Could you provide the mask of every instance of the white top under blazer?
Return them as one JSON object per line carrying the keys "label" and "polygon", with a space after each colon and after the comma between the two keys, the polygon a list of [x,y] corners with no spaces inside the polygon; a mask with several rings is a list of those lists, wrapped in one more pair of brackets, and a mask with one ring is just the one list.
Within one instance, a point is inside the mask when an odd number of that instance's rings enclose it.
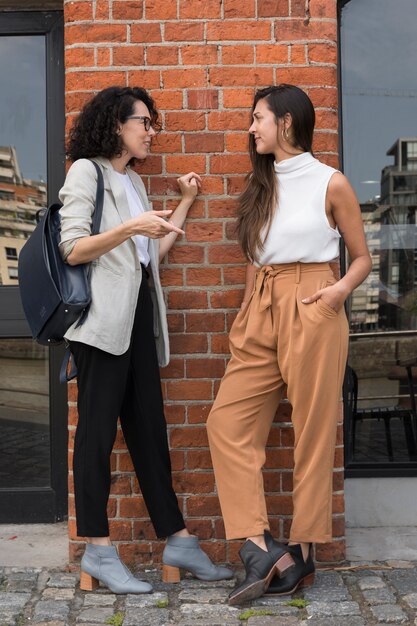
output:
{"label": "white top under blazer", "polygon": [[320,162],[309,152],[305,152],[274,164],[275,170],[278,181],[278,205],[273,216],[269,232],[264,243],[264,250],[258,253],[257,265],[269,265],[296,262],[310,263],[331,261],[339,256],[340,235],[337,228],[330,227],[325,208],[327,188],[331,177],[337,170]]}

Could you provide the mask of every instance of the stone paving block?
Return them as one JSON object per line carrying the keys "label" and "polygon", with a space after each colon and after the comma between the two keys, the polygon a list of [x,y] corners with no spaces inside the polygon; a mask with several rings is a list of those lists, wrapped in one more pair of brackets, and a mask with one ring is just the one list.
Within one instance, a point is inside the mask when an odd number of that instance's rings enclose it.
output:
{"label": "stone paving block", "polygon": [[[367,622],[365,622],[364,618],[357,615],[350,617],[328,617],[324,618],[318,617],[313,617],[306,622],[304,622],[310,626],[367,626]],[[301,624],[305,624],[302,621]]]}
{"label": "stone paving block", "polygon": [[15,613],[13,612],[0,610],[0,625],[3,626],[15,626],[19,613]]}
{"label": "stone paving block", "polygon": [[1,592],[0,593],[0,611],[17,611],[21,610],[30,599],[30,593]]}
{"label": "stone paving block", "polygon": [[[183,578],[178,585],[182,588],[187,589],[197,588],[202,589],[206,588],[209,589],[220,587],[228,589],[233,589],[236,585],[236,579],[209,582],[203,581],[193,578]],[[163,586],[169,590],[172,589],[172,584],[168,584]]]}
{"label": "stone paving block", "polygon": [[332,571],[325,571],[317,570],[315,574],[315,578],[314,585],[315,588],[335,588],[344,586],[343,578],[338,572]]}
{"label": "stone paving block", "polygon": [[39,573],[34,572],[11,572],[4,581],[6,590],[10,592],[26,593],[34,587],[36,586],[37,581]]}
{"label": "stone paving block", "polygon": [[139,608],[131,608],[126,611],[123,626],[167,626],[170,622],[170,612],[166,609],[158,609],[152,608],[144,610],[139,610]]}
{"label": "stone paving block", "polygon": [[401,569],[389,571],[385,574],[387,578],[396,589],[400,595],[404,595],[416,592],[417,568],[410,569]]}
{"label": "stone paving block", "polygon": [[395,595],[387,588],[383,589],[372,589],[363,591],[363,595],[364,599],[368,605],[391,604],[395,604],[396,600]]}
{"label": "stone paving block", "polygon": [[54,600],[59,601],[57,600],[71,601],[74,597],[75,589],[63,588],[55,588],[51,587],[44,590],[42,594],[42,600]]}
{"label": "stone paving block", "polygon": [[83,604],[84,607],[95,606],[112,606],[115,602],[117,598],[116,594],[93,593],[89,593],[84,595]]}
{"label": "stone paving block", "polygon": [[326,589],[327,588],[317,588],[313,587],[308,588],[303,591],[303,598],[311,602],[313,601],[334,602],[351,601],[352,597],[347,588],[345,587],[338,587]]}
{"label": "stone paving block", "polygon": [[[208,621],[204,619],[180,619],[180,621],[176,621],[172,622],[173,626],[245,626],[246,622],[240,621],[237,616],[235,617],[221,618],[213,618]],[[172,626],[170,624],[166,626]]]}
{"label": "stone paving block", "polygon": [[79,576],[74,574],[64,573],[59,573],[57,574],[52,574],[47,582],[47,587],[66,588],[75,588],[75,587],[79,581]]}
{"label": "stone paving block", "polygon": [[160,605],[168,605],[169,601],[168,594],[165,592],[156,592],[152,594],[128,594],[126,598],[126,602],[125,604],[126,608],[134,607],[139,608],[166,608]]}
{"label": "stone paving block", "polygon": [[346,602],[322,602],[314,601],[307,605],[306,609],[309,616],[322,617],[351,616],[360,615],[360,608],[357,602],[350,601]]}
{"label": "stone paving block", "polygon": [[415,567],[415,563],[411,561],[397,560],[388,560],[387,562],[386,560],[386,565],[396,569],[410,569]]}
{"label": "stone paving block", "polygon": [[377,576],[366,576],[359,579],[357,584],[360,590],[372,590],[386,588],[387,586],[385,581],[381,577]]}
{"label": "stone paving block", "polygon": [[183,604],[180,608],[180,612],[182,617],[198,619],[204,619],[208,620],[212,618],[217,619],[221,617],[225,620],[236,617],[245,609],[233,607],[223,604]]}
{"label": "stone paving block", "polygon": [[32,621],[36,623],[49,620],[63,621],[67,618],[69,611],[69,607],[67,603],[62,601],[44,600],[46,601],[41,600],[36,604]]}
{"label": "stone paving block", "polygon": [[81,611],[77,618],[77,623],[89,623],[104,624],[112,617],[114,613],[113,608],[109,607],[91,607]]}
{"label": "stone paving block", "polygon": [[229,594],[229,590],[221,588],[214,588],[212,589],[200,589],[184,590],[179,593],[178,597],[180,601],[186,603],[209,604],[216,604],[226,602]]}
{"label": "stone paving block", "polygon": [[401,608],[395,605],[381,605],[379,606],[372,606],[371,609],[372,613],[377,620],[382,624],[399,624],[408,622],[408,617]]}
{"label": "stone paving block", "polygon": [[253,616],[246,622],[247,626],[296,626],[300,624],[299,618],[291,617],[281,617],[278,622],[275,616],[267,616],[259,617]]}
{"label": "stone paving block", "polygon": [[38,621],[37,626],[67,626],[67,623],[62,621],[45,621],[43,622],[39,622]]}
{"label": "stone paving block", "polygon": [[269,604],[262,603],[262,599],[258,599],[258,600],[251,602],[251,609],[241,609],[243,613],[247,610],[252,610],[260,612],[265,611],[271,612],[272,615],[281,616],[300,616],[300,609],[296,607],[292,606],[285,605],[284,603],[276,603],[274,604],[270,602]]}
{"label": "stone paving block", "polygon": [[[417,609],[417,593],[412,593],[406,595],[402,597],[402,600],[406,602],[410,608],[415,609]],[[417,587],[417,580],[416,582],[416,589]]]}

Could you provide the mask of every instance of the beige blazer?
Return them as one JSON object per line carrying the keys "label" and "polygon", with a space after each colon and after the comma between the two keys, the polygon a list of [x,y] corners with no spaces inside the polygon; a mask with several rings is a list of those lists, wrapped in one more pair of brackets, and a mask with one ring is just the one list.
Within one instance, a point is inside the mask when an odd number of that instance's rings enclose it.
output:
{"label": "beige blazer", "polygon": [[[68,340],[83,342],[115,355],[121,355],[129,348],[135,312],[142,276],[142,271],[134,240],[129,239],[91,263],[91,284],[92,302],[86,319],[82,326],[75,328],[76,323],[69,328],[65,336]],[[64,185],[60,191],[59,197],[64,206],[60,209],[61,221],[61,232],[60,251],[65,260],[80,237],[90,236],[97,183],[97,174],[94,166],[88,159],[78,159],[69,169]],[[169,344],[165,305],[159,275],[159,240],[149,239],[150,273],[149,283],[154,311],[154,333],[160,367],[169,363]],[[102,167],[104,180],[104,193],[103,210],[100,232],[104,232],[131,218],[125,191],[123,186],[108,160],[102,157],[93,159]],[[135,172],[128,169],[129,175],[146,211],[151,209],[143,182]]]}

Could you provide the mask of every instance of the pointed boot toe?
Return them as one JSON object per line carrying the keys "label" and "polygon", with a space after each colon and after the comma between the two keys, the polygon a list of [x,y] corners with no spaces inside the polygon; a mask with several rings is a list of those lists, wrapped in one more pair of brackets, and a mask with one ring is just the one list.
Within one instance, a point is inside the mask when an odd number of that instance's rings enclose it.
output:
{"label": "pointed boot toe", "polygon": [[190,572],[197,578],[203,581],[214,581],[230,579],[234,576],[233,571],[225,567],[215,565],[199,545],[198,538],[194,536],[187,537],[169,536],[162,557],[163,564],[162,577],[163,582],[168,582],[175,583],[180,581],[180,570],[182,569]]}
{"label": "pointed boot toe", "polygon": [[115,546],[100,546],[92,544],[87,544],[81,563],[80,589],[90,591],[98,588],[100,581],[111,591],[116,594],[139,593],[152,593],[153,589],[151,585],[135,577],[120,559]]}

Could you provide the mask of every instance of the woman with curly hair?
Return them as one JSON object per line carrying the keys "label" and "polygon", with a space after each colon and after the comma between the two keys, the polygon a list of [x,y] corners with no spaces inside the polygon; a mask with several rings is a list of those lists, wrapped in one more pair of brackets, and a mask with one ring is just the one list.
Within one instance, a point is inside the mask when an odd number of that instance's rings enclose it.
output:
{"label": "woman with curly hair", "polygon": [[[163,553],[163,578],[174,583],[179,580],[179,567],[192,572],[198,579],[210,581],[231,578],[233,574],[228,568],[215,566],[199,546],[197,537],[188,533],[173,488],[159,371],[170,360],[166,314],[159,276],[159,263],[173,245],[201,185],[200,176],[192,172],[178,179],[182,197],[175,211],[154,211],[150,209],[145,188],[140,176],[129,166],[146,158],[159,125],[158,112],[150,95],[143,88],[111,87],[100,92],[85,105],[70,132],[68,155],[73,162],[60,193],[61,235],[60,250],[66,262],[72,265],[90,263],[92,303],[83,325],[73,324],[65,334],[78,370],[78,423],[75,437],[73,466],[77,527],[77,535],[88,538],[81,564],[81,589],[95,589],[100,581],[115,593],[150,593],[151,585],[134,577],[120,559],[116,549],[110,542],[107,509],[111,480],[110,457],[117,430],[118,417],[146,505],[157,536],[168,540]],[[92,159],[100,166],[104,179],[104,196],[100,233],[90,235],[98,178]]]}

